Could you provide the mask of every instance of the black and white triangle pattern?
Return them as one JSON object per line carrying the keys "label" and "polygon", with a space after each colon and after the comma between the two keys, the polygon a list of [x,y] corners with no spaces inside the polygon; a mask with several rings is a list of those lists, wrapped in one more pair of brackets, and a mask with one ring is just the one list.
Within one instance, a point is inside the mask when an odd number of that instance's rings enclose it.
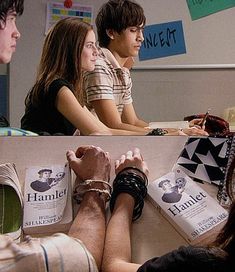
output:
{"label": "black and white triangle pattern", "polygon": [[176,164],[181,167],[184,172],[191,177],[194,178],[211,183],[219,185],[224,181],[226,168],[228,160],[229,152],[231,144],[231,138],[221,138],[207,137],[205,138],[191,137],[187,142],[181,154],[178,159]]}

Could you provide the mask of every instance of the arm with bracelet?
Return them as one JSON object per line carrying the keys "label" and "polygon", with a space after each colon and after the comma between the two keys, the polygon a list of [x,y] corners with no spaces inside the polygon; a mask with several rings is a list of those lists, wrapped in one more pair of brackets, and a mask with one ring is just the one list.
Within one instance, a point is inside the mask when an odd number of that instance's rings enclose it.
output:
{"label": "arm with bracelet", "polygon": [[112,215],[107,227],[105,244],[102,267],[102,271],[107,272],[119,271],[128,272],[136,271],[140,265],[131,263],[131,239],[130,237],[132,221],[137,220],[141,215],[144,204],[144,199],[147,193],[148,175],[148,168],[140,153],[140,150],[136,148],[133,152],[129,151],[124,155],[121,156],[119,160],[116,160],[115,165],[116,178],[113,183],[113,191],[110,202],[110,207]]}
{"label": "arm with bracelet", "polygon": [[[180,271],[189,271],[194,272],[199,271],[210,272],[208,271],[219,272],[232,272],[235,268],[235,237],[234,233],[235,211],[235,202],[234,191],[231,195],[231,187],[228,192],[232,202],[228,220],[218,235],[216,239],[207,245],[187,246],[182,246],[159,257],[155,257],[146,261],[143,265],[132,263],[131,248],[131,233],[132,221],[138,219],[141,214],[143,206],[143,200],[146,194],[146,187],[147,183],[146,176],[148,172],[144,161],[138,149],[133,152],[129,151],[116,162],[116,176],[113,186],[113,192],[111,197],[110,206],[112,214],[107,227],[102,267],[102,272],[132,272],[163,271],[171,272]],[[229,172],[233,173],[235,166],[235,158]],[[229,174],[226,182],[231,183],[231,176]]]}
{"label": "arm with bracelet", "polygon": [[77,238],[81,240],[94,258],[96,262],[98,269],[100,269],[102,258],[105,234],[106,222],[105,206],[110,196],[111,191],[108,183],[110,175],[110,158],[108,152],[104,152],[101,148],[92,146],[83,146],[78,148],[76,152],[70,151],[67,152],[67,158],[71,167],[74,171],[76,175],[75,187],[74,192],[74,197],[77,201],[79,205],[78,212],[70,229],[68,235]]}

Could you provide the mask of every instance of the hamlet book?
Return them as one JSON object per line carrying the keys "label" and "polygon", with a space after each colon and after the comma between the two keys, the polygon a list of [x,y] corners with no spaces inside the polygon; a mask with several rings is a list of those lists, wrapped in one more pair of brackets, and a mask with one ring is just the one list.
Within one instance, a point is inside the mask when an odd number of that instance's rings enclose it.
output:
{"label": "hamlet book", "polygon": [[209,232],[214,228],[219,225],[227,219],[228,213],[223,207],[194,181],[179,168],[176,168],[172,171],[148,184],[148,191],[149,199],[175,228],[189,243],[199,239],[202,236]]}
{"label": "hamlet book", "polygon": [[71,172],[68,163],[64,165],[56,165],[40,167],[30,167],[26,169],[26,172],[24,188],[24,204],[23,229],[25,234],[38,233],[47,233],[59,231],[67,231],[71,225],[73,218],[71,194]]}

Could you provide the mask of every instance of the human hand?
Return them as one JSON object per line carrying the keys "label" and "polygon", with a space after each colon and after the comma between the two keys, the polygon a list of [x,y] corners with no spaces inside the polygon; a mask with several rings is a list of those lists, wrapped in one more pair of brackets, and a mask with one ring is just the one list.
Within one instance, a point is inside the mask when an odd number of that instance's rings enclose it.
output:
{"label": "human hand", "polygon": [[184,129],[183,128],[183,133],[187,134],[185,135],[194,136],[209,136],[209,134],[204,130],[200,128],[194,127],[190,127],[192,128]]}
{"label": "human hand", "polygon": [[189,122],[189,127],[191,127],[189,128],[194,127],[205,130],[205,124],[203,124],[203,118],[197,118],[195,119],[194,119]]}
{"label": "human hand", "polygon": [[115,163],[115,173],[117,174],[125,168],[129,167],[133,167],[137,168],[143,172],[147,177],[149,173],[149,172],[147,164],[144,160],[138,148],[135,148],[133,152],[131,151],[127,151],[127,153],[121,156],[120,159],[116,160]]}
{"label": "human hand", "polygon": [[76,174],[79,179],[82,180],[92,179],[95,180],[101,180],[108,181],[110,176],[110,172],[111,166],[110,161],[110,157],[108,152],[104,152],[100,147],[90,146],[82,146],[77,149],[76,153],[73,151],[67,151],[66,155],[70,166]]}

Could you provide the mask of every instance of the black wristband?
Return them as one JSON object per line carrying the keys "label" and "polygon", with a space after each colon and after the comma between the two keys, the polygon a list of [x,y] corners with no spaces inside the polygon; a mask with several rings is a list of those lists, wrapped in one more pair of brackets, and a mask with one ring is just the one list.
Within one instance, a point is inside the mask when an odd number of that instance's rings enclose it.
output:
{"label": "black wristband", "polygon": [[133,174],[142,177],[144,181],[146,184],[147,186],[148,182],[148,179],[146,175],[143,171],[136,167],[132,166],[131,167],[127,167],[120,171],[117,175],[118,176],[122,174]]}
{"label": "black wristband", "polygon": [[[110,203],[110,208],[111,212],[113,211],[115,204],[117,198],[119,194],[123,193],[127,193],[132,196],[135,200],[135,204],[133,214],[133,221],[137,220],[141,215],[142,214],[142,210],[144,206],[144,199],[147,194],[147,188],[148,180],[145,174],[141,171],[139,172],[143,174],[144,174],[144,178],[137,174],[133,172],[128,172],[127,168],[121,172],[117,175],[113,183],[113,192],[111,196]],[[128,170],[137,170],[132,168]]]}
{"label": "black wristband", "polygon": [[163,136],[167,134],[168,132],[167,131],[160,128],[155,128],[157,129],[154,129],[147,134],[147,136]]}

